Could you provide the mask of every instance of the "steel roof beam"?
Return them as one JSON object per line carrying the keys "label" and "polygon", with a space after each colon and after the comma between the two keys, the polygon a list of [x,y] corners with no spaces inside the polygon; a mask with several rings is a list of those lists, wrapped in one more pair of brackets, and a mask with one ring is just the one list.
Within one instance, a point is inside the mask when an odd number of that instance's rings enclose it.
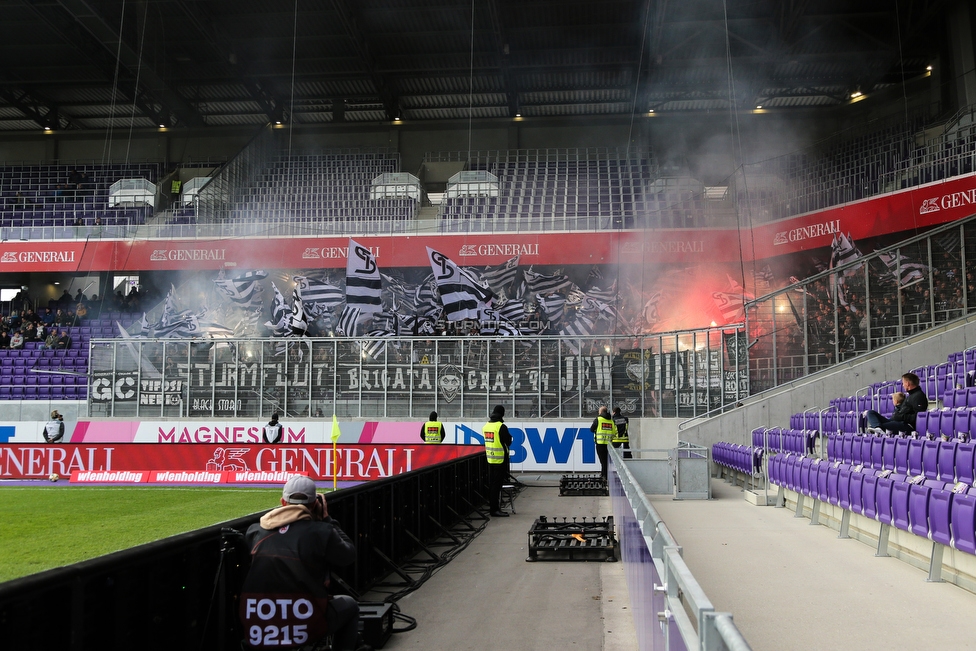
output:
{"label": "steel roof beam", "polygon": [[358,13],[359,9],[356,3],[345,0],[332,0],[332,5],[345,32],[351,40],[361,63],[374,86],[390,120],[399,117],[399,108],[397,99],[391,88],[386,76],[379,72],[377,64],[369,46],[368,38],[359,26]]}

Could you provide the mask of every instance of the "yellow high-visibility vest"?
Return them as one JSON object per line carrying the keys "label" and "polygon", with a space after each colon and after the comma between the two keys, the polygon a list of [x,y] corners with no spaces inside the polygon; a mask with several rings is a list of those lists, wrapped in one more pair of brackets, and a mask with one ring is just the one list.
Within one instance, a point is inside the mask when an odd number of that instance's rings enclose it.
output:
{"label": "yellow high-visibility vest", "polygon": [[616,429],[612,439],[612,443],[618,443],[629,442],[628,424],[621,417],[619,422],[614,418],[614,422]]}
{"label": "yellow high-visibility vest", "polygon": [[597,420],[597,428],[595,434],[595,440],[596,444],[605,445],[610,444],[612,437],[618,432],[613,420],[600,416]]}
{"label": "yellow high-visibility vest", "polygon": [[489,464],[500,464],[504,462],[505,458],[505,450],[500,440],[499,433],[503,423],[499,422],[487,422],[483,428],[483,434],[487,459]]}
{"label": "yellow high-visibility vest", "polygon": [[425,443],[432,443],[436,444],[441,442],[441,435],[442,423],[438,421],[427,421],[424,426],[424,439]]}

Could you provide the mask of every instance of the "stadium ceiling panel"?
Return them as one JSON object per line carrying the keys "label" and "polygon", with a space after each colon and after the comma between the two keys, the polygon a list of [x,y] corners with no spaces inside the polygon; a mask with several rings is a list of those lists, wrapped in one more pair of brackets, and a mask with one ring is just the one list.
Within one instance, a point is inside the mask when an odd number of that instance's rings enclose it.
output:
{"label": "stadium ceiling panel", "polygon": [[729,107],[728,58],[730,54],[740,110],[760,103],[778,110],[827,108],[849,100],[852,92],[868,93],[925,74],[945,41],[945,0],[917,3],[882,0],[727,0],[727,20],[722,3],[706,0],[543,0],[528,2],[507,0],[301,0],[297,3],[266,0],[161,0],[125,3],[120,0],[9,0],[0,27],[0,132],[50,127],[61,130],[98,129],[109,123],[201,128],[291,120],[309,123],[460,119],[470,117],[613,115],[635,111],[703,111]]}

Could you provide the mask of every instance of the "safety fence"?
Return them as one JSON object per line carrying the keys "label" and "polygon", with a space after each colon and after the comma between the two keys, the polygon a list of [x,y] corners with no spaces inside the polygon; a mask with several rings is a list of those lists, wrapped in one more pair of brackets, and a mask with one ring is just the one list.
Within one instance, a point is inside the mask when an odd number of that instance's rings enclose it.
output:
{"label": "safety fence", "polygon": [[594,415],[601,405],[618,406],[626,416],[693,416],[734,404],[748,394],[745,332],[740,325],[632,337],[449,337],[254,339],[91,339],[89,413],[93,417],[179,418],[183,417],[262,418],[277,413],[291,418],[336,413],[339,417],[424,418],[435,409],[443,419],[484,418],[495,404],[505,404],[518,418],[577,418]]}
{"label": "safety fence", "polygon": [[[245,575],[248,556],[237,535],[259,519],[260,513],[72,565],[0,584],[0,647],[7,649],[56,649],[60,651],[84,651],[201,649],[239,651],[241,638],[233,598]],[[333,583],[339,593],[361,595],[455,525],[485,501],[488,472],[481,453],[336,492],[328,496],[328,510],[357,546],[357,563],[334,571]],[[124,498],[119,501],[120,516],[124,515]]]}
{"label": "safety fence", "polygon": [[780,385],[970,313],[976,308],[976,280],[971,263],[976,259],[976,214],[886,248],[862,255],[850,242],[836,247],[838,260],[845,262],[745,305],[747,326],[753,338],[749,345],[750,389],[755,393]]}
{"label": "safety fence", "polygon": [[615,520],[618,524],[620,556],[624,563],[639,650],[644,651],[684,651],[689,649],[715,651],[747,651],[750,647],[734,623],[731,613],[717,612],[683,560],[680,547],[632,474],[617,449],[609,448],[611,467],[609,476],[610,492]]}

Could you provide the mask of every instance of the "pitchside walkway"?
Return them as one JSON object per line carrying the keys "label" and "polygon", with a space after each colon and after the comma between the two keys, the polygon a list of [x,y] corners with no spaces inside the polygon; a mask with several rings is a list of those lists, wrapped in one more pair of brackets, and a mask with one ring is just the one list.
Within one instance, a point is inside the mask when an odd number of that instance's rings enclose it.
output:
{"label": "pitchside walkway", "polygon": [[562,649],[632,651],[637,645],[622,562],[526,562],[527,531],[537,516],[604,516],[613,514],[609,497],[558,497],[558,476],[521,476],[520,480],[528,486],[515,501],[516,516],[492,519],[483,532],[467,548],[416,591],[398,601],[402,612],[417,619],[417,629],[394,635],[384,649],[461,649],[473,651],[517,651]]}
{"label": "pitchside walkway", "polygon": [[744,501],[741,489],[713,478],[711,501],[679,501],[651,496],[652,503],[683,550],[683,558],[717,610],[733,612],[735,623],[755,651],[780,651],[822,649],[874,649],[916,651],[923,649],[976,649],[970,613],[976,612],[976,595],[948,583],[926,583],[926,573],[892,557],[876,558],[872,547],[852,539],[838,540],[836,531],[824,526],[811,526],[809,518],[793,518],[794,510],[754,506]]}

